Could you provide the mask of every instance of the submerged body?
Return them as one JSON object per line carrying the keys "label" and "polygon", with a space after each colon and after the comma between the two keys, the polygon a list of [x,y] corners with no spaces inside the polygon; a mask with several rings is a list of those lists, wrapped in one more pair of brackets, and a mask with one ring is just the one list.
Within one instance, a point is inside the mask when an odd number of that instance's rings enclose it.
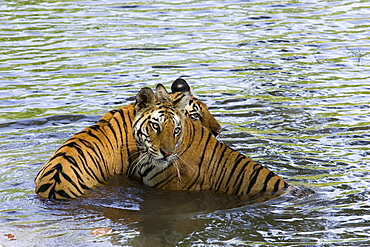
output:
{"label": "submerged body", "polygon": [[[113,110],[104,115],[97,123],[72,136],[57,150],[53,154],[50,158],[40,170],[35,179],[36,186],[35,191],[41,198],[71,199],[83,195],[87,190],[104,183],[112,176],[116,174],[127,175],[129,168],[137,158],[138,154],[138,148],[133,137],[132,126],[135,113],[134,104]],[[209,111],[205,104],[191,95],[191,99],[186,106],[185,114],[192,121],[198,122],[204,124],[215,136],[221,131],[221,127]],[[190,92],[190,87],[183,79],[178,79],[172,84],[173,92],[170,97],[175,100],[185,92]]]}
{"label": "submerged body", "polygon": [[[289,191],[295,194],[301,194],[306,192],[290,184],[270,170],[221,143],[205,128],[198,122],[193,122],[184,116],[183,112],[184,102],[173,103],[163,86],[158,85],[155,98],[151,89],[142,89],[138,95],[136,109],[138,113],[133,124],[135,142],[139,145],[140,153],[137,164],[132,167],[132,173],[147,185],[152,187],[170,190],[210,190],[231,195],[245,196],[251,199],[262,198],[266,200],[274,198]],[[184,95],[184,101],[188,100]]]}
{"label": "submerged body", "polygon": [[[270,170],[221,143],[216,139],[212,133],[217,134],[221,130],[219,124],[207,116],[207,121],[191,117],[189,108],[196,100],[187,92],[178,92],[170,96],[163,86],[159,84],[155,96],[151,89],[147,88],[142,89],[137,96],[135,105],[126,106],[112,111],[103,116],[98,122],[73,136],[62,145],[42,168],[35,179],[37,195],[45,198],[69,199],[83,195],[87,190],[104,183],[113,175],[120,174],[138,178],[145,184],[152,187],[169,190],[188,190],[192,191],[207,190],[218,192],[230,195],[237,195],[255,202],[260,202],[272,199],[288,192],[300,196],[312,192],[293,186]],[[207,109],[200,112],[199,108],[194,114],[210,114]]]}

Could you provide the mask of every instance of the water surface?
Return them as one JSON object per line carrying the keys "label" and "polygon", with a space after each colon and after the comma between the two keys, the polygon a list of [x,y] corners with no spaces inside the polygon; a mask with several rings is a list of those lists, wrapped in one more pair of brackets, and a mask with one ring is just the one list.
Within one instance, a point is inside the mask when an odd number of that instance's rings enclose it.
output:
{"label": "water surface", "polygon": [[[212,1],[181,0],[173,1],[5,1],[0,9],[0,206],[0,244],[6,246],[276,246],[365,246],[370,244],[369,164],[370,144],[369,56],[370,4],[362,0],[314,1]],[[311,198],[289,202],[280,199],[261,204],[241,206],[234,199],[207,193],[167,192],[150,189],[127,179],[114,179],[109,186],[92,191],[89,197],[66,202],[40,200],[34,193],[33,179],[46,160],[70,136],[95,122],[107,111],[131,103],[140,88],[161,83],[168,87],[178,76],[183,76],[192,86],[196,94],[209,105],[210,109],[226,130],[219,139],[239,151],[262,163],[292,183],[314,189],[318,193]],[[103,238],[90,235],[91,230],[102,227],[112,228],[113,232]],[[13,233],[17,239],[9,241],[3,234]]]}

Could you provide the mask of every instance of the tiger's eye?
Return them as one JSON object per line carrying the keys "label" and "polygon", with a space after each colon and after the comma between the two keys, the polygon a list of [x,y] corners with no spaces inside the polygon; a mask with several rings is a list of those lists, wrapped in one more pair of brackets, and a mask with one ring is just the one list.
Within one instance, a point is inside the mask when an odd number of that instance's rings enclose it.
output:
{"label": "tiger's eye", "polygon": [[201,120],[202,118],[202,116],[198,113],[192,113],[191,115],[190,113],[190,118],[194,120]]}
{"label": "tiger's eye", "polygon": [[152,121],[150,125],[153,130],[158,131],[159,131],[160,126],[159,125],[158,123],[153,122]]}
{"label": "tiger's eye", "polygon": [[177,135],[181,133],[181,128],[180,127],[176,127],[174,130],[174,134]]}

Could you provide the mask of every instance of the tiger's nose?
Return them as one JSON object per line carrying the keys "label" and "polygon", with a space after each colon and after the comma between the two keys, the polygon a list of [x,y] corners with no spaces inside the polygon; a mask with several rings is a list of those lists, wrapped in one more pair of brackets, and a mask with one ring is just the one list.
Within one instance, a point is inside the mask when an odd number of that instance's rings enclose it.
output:
{"label": "tiger's nose", "polygon": [[160,149],[161,154],[165,157],[167,157],[173,154],[173,152],[165,150],[166,149]]}

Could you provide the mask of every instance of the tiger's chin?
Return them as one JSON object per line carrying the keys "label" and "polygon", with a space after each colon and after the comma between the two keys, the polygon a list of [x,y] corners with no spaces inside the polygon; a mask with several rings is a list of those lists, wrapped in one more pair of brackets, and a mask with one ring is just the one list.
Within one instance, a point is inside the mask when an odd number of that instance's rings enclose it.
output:
{"label": "tiger's chin", "polygon": [[164,170],[170,166],[171,166],[173,162],[175,162],[177,158],[176,157],[175,155],[166,156],[149,154],[147,153],[143,153],[145,154],[140,155],[137,162],[136,167],[139,176],[141,177],[145,177],[149,173],[155,171],[159,171]]}
{"label": "tiger's chin", "polygon": [[155,157],[146,155],[137,165],[133,174],[136,177],[140,179],[145,184],[152,187],[156,187],[157,182],[163,174],[167,174],[165,173],[162,172],[169,170],[167,169],[172,166],[175,159],[175,157],[172,158],[168,156],[166,157],[157,158]]}
{"label": "tiger's chin", "polygon": [[177,159],[177,155],[174,153],[169,154],[171,155],[163,155],[162,152],[159,151],[158,153],[150,153],[149,151],[147,156],[150,161],[156,163],[166,165],[168,165],[173,162]]}
{"label": "tiger's chin", "polygon": [[171,165],[176,159],[176,157],[174,156],[167,156],[163,157],[152,157],[151,161],[153,162],[151,163],[159,168],[165,168]]}

